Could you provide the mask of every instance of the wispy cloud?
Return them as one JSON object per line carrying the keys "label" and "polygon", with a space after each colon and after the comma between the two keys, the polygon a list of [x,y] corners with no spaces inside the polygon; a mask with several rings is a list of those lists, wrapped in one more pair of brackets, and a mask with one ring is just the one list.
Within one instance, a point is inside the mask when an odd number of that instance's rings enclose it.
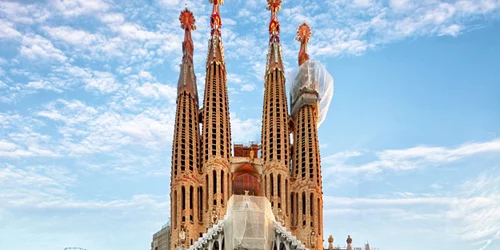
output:
{"label": "wispy cloud", "polygon": [[[493,166],[490,169],[482,173],[473,180],[467,181],[460,186],[461,190],[459,194],[466,199],[455,201],[451,203],[451,209],[448,214],[448,218],[451,226],[450,232],[464,239],[484,242],[483,250],[494,240],[500,239],[500,183],[499,170],[498,166]],[[469,200],[472,196],[475,200]]]}
{"label": "wispy cloud", "polygon": [[393,150],[385,150],[378,152],[373,152],[375,159],[362,164],[352,165],[346,163],[349,159],[361,156],[361,152],[341,152],[334,155],[324,157],[324,161],[325,172],[343,173],[360,174],[375,174],[380,173],[386,170],[409,170],[433,165],[437,165],[454,162],[463,158],[484,153],[491,153],[500,152],[500,139],[495,139],[490,141],[482,142],[466,143],[456,147],[443,147],[419,146],[405,149]]}

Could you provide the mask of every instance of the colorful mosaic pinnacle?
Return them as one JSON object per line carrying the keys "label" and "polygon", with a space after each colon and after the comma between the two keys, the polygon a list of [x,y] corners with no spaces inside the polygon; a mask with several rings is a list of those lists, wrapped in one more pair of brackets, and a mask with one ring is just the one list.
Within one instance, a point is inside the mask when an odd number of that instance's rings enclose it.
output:
{"label": "colorful mosaic pinnacle", "polygon": [[309,41],[312,33],[310,28],[306,23],[302,23],[304,24],[300,25],[297,31],[297,35],[296,40],[298,40],[301,44],[301,45],[298,58],[299,62],[299,66],[301,65],[308,60],[309,60],[309,56],[307,53],[307,44]]}
{"label": "colorful mosaic pinnacle", "polygon": [[179,19],[181,23],[181,28],[185,30],[196,30],[195,21],[195,19],[193,13],[186,8],[186,9],[181,12]]}
{"label": "colorful mosaic pinnacle", "polygon": [[186,8],[185,10],[181,12],[179,19],[181,24],[181,28],[185,30],[185,35],[183,44],[183,48],[184,56],[188,58],[188,60],[192,60],[194,47],[190,31],[196,29],[195,23],[195,19],[193,13],[191,12]]}
{"label": "colorful mosaic pinnacle", "polygon": [[215,34],[219,36],[221,36],[221,33],[220,28],[222,25],[221,19],[219,13],[219,6],[220,4],[224,4],[224,0],[207,0],[213,5],[210,23],[211,25],[212,30],[211,34],[212,36]]}
{"label": "colorful mosaic pinnacle", "polygon": [[279,42],[279,37],[280,27],[279,22],[277,16],[277,12],[280,11],[281,7],[282,0],[268,0],[268,4],[266,8],[266,9],[271,11],[271,18],[269,26],[269,31],[271,38],[270,36],[271,41],[276,40],[274,41]]}

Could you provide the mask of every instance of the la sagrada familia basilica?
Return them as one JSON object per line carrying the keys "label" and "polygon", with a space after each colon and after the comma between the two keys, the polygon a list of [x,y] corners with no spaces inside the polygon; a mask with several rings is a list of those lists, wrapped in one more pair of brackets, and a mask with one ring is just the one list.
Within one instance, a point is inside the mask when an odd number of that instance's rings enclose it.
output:
{"label": "la sagrada familia basilica", "polygon": [[[180,17],[181,27],[184,31],[183,55],[177,87],[176,118],[172,153],[170,201],[171,207],[170,225],[153,235],[152,250],[175,249],[244,249],[261,250],[324,249],[322,182],[318,136],[318,128],[325,117],[333,94],[333,79],[320,62],[308,59],[307,44],[312,33],[310,27],[305,23],[298,27],[296,38],[300,44],[297,66],[286,80],[280,40],[280,26],[277,14],[281,7],[281,0],[267,0],[270,13],[268,54],[264,78],[265,88],[262,115],[261,143],[247,145],[231,144],[231,126],[228,100],[226,66],[221,31],[222,23],[219,9],[224,0],[209,0],[213,5],[210,21],[211,29],[206,66],[205,90],[200,108],[193,58],[194,45],[190,33],[196,29],[194,16],[188,9],[182,11]],[[285,83],[287,79],[290,85],[290,109],[288,105]],[[350,236],[346,241],[348,249],[353,249]],[[334,249],[331,235],[328,239],[329,249]]]}

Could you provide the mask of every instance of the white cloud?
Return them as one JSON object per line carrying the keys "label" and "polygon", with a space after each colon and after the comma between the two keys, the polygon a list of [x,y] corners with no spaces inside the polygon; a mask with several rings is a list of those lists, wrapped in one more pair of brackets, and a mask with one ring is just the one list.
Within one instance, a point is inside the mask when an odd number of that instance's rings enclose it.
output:
{"label": "white cloud", "polygon": [[[325,170],[327,176],[335,172],[376,174],[384,170],[408,170],[426,166],[453,162],[468,156],[484,153],[500,152],[500,139],[496,139],[485,142],[467,143],[457,147],[452,148],[420,146],[406,149],[396,150],[385,150],[380,152],[376,152],[377,159],[359,166],[349,166],[342,162],[334,161],[332,167],[327,167]],[[336,156],[325,156],[326,163]],[[344,153],[350,156],[349,153]]]}
{"label": "white cloud", "polygon": [[88,46],[92,44],[98,37],[83,30],[79,30],[66,26],[62,26],[60,27],[43,27],[43,31],[44,30],[54,39],[66,42],[74,46]]}
{"label": "white cloud", "polygon": [[247,92],[251,92],[255,90],[256,86],[253,84],[244,84],[243,86],[242,84],[241,91]]}
{"label": "white cloud", "polygon": [[159,0],[160,3],[165,5],[166,6],[170,7],[175,6],[179,4],[179,0]]}
{"label": "white cloud", "polygon": [[117,81],[115,77],[112,73],[108,72],[92,71],[92,76],[91,78],[83,79],[86,84],[85,88],[88,89],[95,89],[101,92],[102,93],[110,93],[115,91],[119,89],[120,85]]}
{"label": "white cloud", "polygon": [[107,11],[111,6],[110,2],[103,0],[50,0],[50,6],[61,12],[64,16],[77,16],[87,14],[92,14],[101,13]]}
{"label": "white cloud", "polygon": [[46,7],[40,4],[22,4],[12,1],[2,1],[0,4],[0,12],[9,20],[15,23],[24,24],[31,24],[44,21],[50,17],[51,15],[49,11],[47,11]]}
{"label": "white cloud", "polygon": [[28,146],[25,148],[19,146],[13,143],[5,141],[0,141],[0,158],[12,158],[33,157],[37,156],[40,157],[58,157],[58,154],[46,149],[41,148],[38,146]]}
{"label": "white cloud", "polygon": [[233,113],[231,113],[231,131],[232,141],[235,143],[246,143],[252,141],[259,141],[260,139],[261,121],[257,119],[243,119],[239,118]]}
{"label": "white cloud", "polygon": [[17,38],[21,36],[21,33],[16,30],[13,24],[5,20],[0,19],[0,27],[2,27],[2,29],[0,29],[0,38]]}
{"label": "white cloud", "polygon": [[363,8],[369,7],[373,4],[371,0],[354,0],[353,2],[354,6],[359,7],[365,7]]}
{"label": "white cloud", "polygon": [[449,231],[453,234],[463,239],[486,242],[486,245],[490,244],[492,240],[500,239],[500,187],[498,184],[500,183],[499,170],[496,166],[482,173],[474,180],[468,181],[461,185],[461,191],[459,194],[465,198],[451,203],[452,208],[448,214],[448,218],[450,226]]}
{"label": "white cloud", "polygon": [[148,82],[136,88],[135,91],[141,95],[145,97],[157,99],[164,98],[171,103],[175,103],[175,102],[177,95],[177,89],[174,87],[169,85],[157,83],[150,83]]}
{"label": "white cloud", "polygon": [[124,22],[125,20],[125,18],[123,14],[119,13],[107,13],[100,16],[100,20],[105,23],[112,24],[119,24]]}
{"label": "white cloud", "polygon": [[41,61],[49,60],[53,60],[63,62],[67,60],[67,58],[62,51],[54,47],[51,41],[44,38],[38,35],[28,34],[23,37],[22,41],[22,45],[20,49],[20,53],[24,56],[31,60],[43,60]]}
{"label": "white cloud", "polygon": [[162,40],[168,38],[168,35],[154,32],[148,30],[141,26],[137,24],[131,23],[126,23],[119,26],[113,26],[117,32],[118,32],[123,36],[130,39],[145,40]]}
{"label": "white cloud", "polygon": [[390,0],[390,7],[395,11],[402,11],[412,9],[413,6],[412,1],[413,0]]}
{"label": "white cloud", "polygon": [[446,35],[455,36],[459,35],[462,28],[460,25],[454,24],[445,28],[441,31],[440,35]]}

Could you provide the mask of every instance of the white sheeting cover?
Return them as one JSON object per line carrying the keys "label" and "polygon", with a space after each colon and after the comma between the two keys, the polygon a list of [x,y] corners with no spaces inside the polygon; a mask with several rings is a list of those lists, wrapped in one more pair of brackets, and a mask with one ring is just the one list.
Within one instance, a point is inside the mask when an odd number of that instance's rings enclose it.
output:
{"label": "white sheeting cover", "polygon": [[308,60],[299,67],[292,70],[289,74],[289,87],[292,107],[300,96],[302,90],[307,89],[316,91],[319,95],[319,114],[317,127],[319,127],[326,117],[330,104],[332,98],[334,94],[334,80],[321,62],[313,60]]}
{"label": "white sheeting cover", "polygon": [[272,211],[270,202],[265,197],[242,195],[232,195],[228,202],[228,207],[224,226],[225,250],[242,249],[255,250],[268,249],[272,249],[272,245],[274,240],[275,217]]}

